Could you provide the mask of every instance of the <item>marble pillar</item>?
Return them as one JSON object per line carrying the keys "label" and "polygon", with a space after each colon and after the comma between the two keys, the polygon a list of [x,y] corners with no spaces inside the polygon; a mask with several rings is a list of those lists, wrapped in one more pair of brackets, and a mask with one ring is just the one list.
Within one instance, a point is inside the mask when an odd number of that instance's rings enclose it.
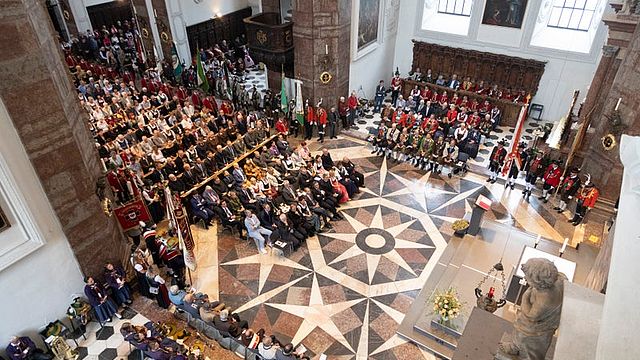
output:
{"label": "marble pillar", "polygon": [[274,12],[280,14],[280,0],[262,0],[261,4],[262,10],[261,8],[261,12]]}
{"label": "marble pillar", "polygon": [[106,261],[121,263],[127,256],[127,244],[114,218],[104,215],[99,199],[95,194],[96,182],[101,175],[101,167],[93,139],[87,127],[87,114],[80,106],[59,46],[54,35],[54,30],[43,2],[38,0],[19,0],[3,3],[0,19],[0,68],[0,94],[22,143],[84,274],[100,274]]}
{"label": "marble pillar", "polygon": [[640,208],[640,137],[635,137],[623,135],[619,147],[619,152],[624,168],[615,236],[613,244],[606,296],[604,302],[601,325],[596,354],[596,359],[640,359],[640,342],[636,334],[640,329],[640,314],[634,306],[640,298],[640,289],[637,284],[640,273],[640,264],[637,260],[637,255],[640,251],[640,229],[637,225]]}
{"label": "marble pillar", "polygon": [[83,0],[67,0],[69,4],[70,11],[72,16],[75,21],[77,33],[81,33],[86,34],[87,30],[93,30],[86,6]]}
{"label": "marble pillar", "polygon": [[[293,33],[295,50],[294,71],[295,77],[303,82],[302,87],[303,99],[309,99],[314,105],[322,98],[325,109],[336,106],[339,96],[349,96],[350,47],[351,0],[294,0],[293,19],[294,24]],[[328,73],[332,78],[327,82],[323,82],[320,77],[322,73]]]}
{"label": "marble pillar", "polygon": [[[618,148],[608,151],[604,150],[600,139],[607,134],[613,132],[607,117],[611,115],[619,99],[622,98],[619,110],[623,123],[627,126],[623,133],[631,135],[640,134],[640,95],[637,90],[640,86],[640,69],[637,65],[640,60],[640,26],[635,31],[614,76],[610,75],[605,81],[612,81],[610,89],[603,88],[599,97],[599,101],[593,114],[592,125],[595,131],[585,140],[584,160],[582,170],[583,174],[591,174],[596,185],[600,190],[601,197],[615,201],[619,195],[622,178],[622,164],[619,157]],[[616,141],[621,141],[618,135]]]}

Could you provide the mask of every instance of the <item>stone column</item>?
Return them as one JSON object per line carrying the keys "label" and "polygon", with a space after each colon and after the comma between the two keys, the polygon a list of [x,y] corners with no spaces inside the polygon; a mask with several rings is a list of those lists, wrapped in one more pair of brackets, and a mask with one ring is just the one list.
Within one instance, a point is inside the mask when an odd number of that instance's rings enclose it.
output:
{"label": "stone column", "polygon": [[85,4],[83,0],[68,0],[70,9],[76,24],[76,28],[79,33],[86,33],[87,30],[93,30],[89,16]]}
{"label": "stone column", "polygon": [[18,134],[84,274],[100,274],[106,261],[118,263],[127,257],[127,245],[114,217],[108,217],[104,214],[99,200],[95,194],[96,182],[101,175],[101,168],[93,139],[87,127],[88,115],[79,105],[48,15],[42,1],[36,0],[18,0],[3,4],[0,14],[0,58],[0,68],[7,70],[0,72],[0,96],[4,102]]}
{"label": "stone column", "polygon": [[280,14],[280,0],[262,0],[262,5],[261,3],[262,8],[262,12],[274,12]]}
{"label": "stone column", "polygon": [[635,306],[640,298],[640,289],[637,285],[640,274],[640,263],[636,257],[640,252],[640,229],[637,225],[640,210],[640,138],[623,135],[619,149],[620,157],[624,166],[624,170],[615,235],[611,257],[611,264],[608,279],[607,292],[605,298],[596,354],[596,359],[640,359],[640,343],[637,334],[640,329],[640,315]]}
{"label": "stone column", "polygon": [[[310,100],[314,105],[323,97],[323,105],[326,109],[337,104],[337,99],[341,96],[349,96],[350,38],[351,0],[295,0],[294,4],[293,17],[294,24],[293,33],[295,50],[294,71],[295,77],[303,81],[302,88],[303,97]],[[324,71],[331,75],[331,80],[325,84],[320,80],[320,76]]]}
{"label": "stone column", "polygon": [[[586,138],[585,145],[584,160],[581,173],[591,175],[603,198],[615,201],[619,195],[622,178],[622,167],[617,148],[606,152],[601,143],[601,138],[613,130],[607,117],[612,115],[618,99],[622,98],[619,113],[626,128],[623,132],[632,135],[640,134],[640,95],[637,90],[640,85],[640,69],[636,66],[640,59],[640,26],[632,36],[621,60],[614,58],[610,59],[612,66],[604,80],[604,84],[598,98],[592,118],[592,125],[595,131]],[[607,57],[603,57],[603,61],[608,61]],[[606,85],[611,80],[611,86]],[[621,141],[618,136],[617,141]]]}

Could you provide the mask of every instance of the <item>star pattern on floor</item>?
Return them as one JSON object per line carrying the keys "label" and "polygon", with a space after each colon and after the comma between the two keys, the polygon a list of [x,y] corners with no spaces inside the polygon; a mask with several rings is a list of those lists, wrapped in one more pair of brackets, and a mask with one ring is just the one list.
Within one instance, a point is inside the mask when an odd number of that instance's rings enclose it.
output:
{"label": "star pattern on floor", "polygon": [[331,265],[359,255],[364,254],[366,258],[369,280],[369,284],[371,284],[378,267],[381,258],[383,257],[391,261],[409,272],[415,276],[416,274],[396,249],[410,249],[414,248],[433,249],[433,246],[403,239],[399,237],[408,227],[416,221],[415,219],[385,229],[381,208],[379,205],[370,224],[364,224],[355,218],[345,213],[344,217],[353,228],[355,232],[351,233],[336,232],[323,235],[327,237],[353,243],[353,245],[329,263]]}
{"label": "star pattern on floor", "polygon": [[[333,223],[335,232],[323,233],[308,239],[304,245],[285,259],[257,254],[251,243],[235,244],[234,249],[221,256],[223,268],[236,277],[225,286],[221,283],[221,299],[255,327],[276,335],[280,341],[305,344],[312,356],[323,353],[336,358],[352,359],[356,358],[392,359],[429,357],[395,333],[411,303],[419,293],[453,233],[449,224],[471,210],[472,202],[479,193],[496,200],[481,179],[450,178],[416,169],[413,165],[370,155],[364,146],[360,151],[368,156],[350,156],[364,175],[366,187],[351,200],[340,207],[344,220]],[[236,290],[246,287],[242,294]]]}

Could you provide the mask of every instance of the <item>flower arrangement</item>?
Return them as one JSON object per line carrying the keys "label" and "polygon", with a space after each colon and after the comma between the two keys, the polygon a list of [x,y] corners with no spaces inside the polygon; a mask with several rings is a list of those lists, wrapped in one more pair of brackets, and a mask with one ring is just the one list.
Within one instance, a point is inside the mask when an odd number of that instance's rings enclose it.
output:
{"label": "flower arrangement", "polygon": [[469,222],[468,221],[463,219],[459,219],[459,220],[454,221],[452,225],[452,229],[455,231],[462,231],[466,230],[469,226]]}
{"label": "flower arrangement", "polygon": [[447,322],[459,316],[462,308],[463,304],[458,298],[456,290],[454,288],[450,288],[445,291],[436,293],[433,302],[433,310],[435,314],[440,316],[441,321]]}

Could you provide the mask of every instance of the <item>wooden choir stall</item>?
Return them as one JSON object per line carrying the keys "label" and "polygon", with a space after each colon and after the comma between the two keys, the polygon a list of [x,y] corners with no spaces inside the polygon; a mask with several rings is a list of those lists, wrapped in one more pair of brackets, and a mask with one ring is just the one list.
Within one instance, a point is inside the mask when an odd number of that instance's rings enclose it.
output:
{"label": "wooden choir stall", "polygon": [[[418,72],[422,74],[421,79],[410,78],[404,79],[402,93],[405,98],[410,94],[412,89],[417,85],[421,89],[425,86],[439,93],[446,90],[450,97],[456,92],[460,98],[467,96],[470,101],[477,100],[481,105],[486,100],[501,110],[502,116],[502,125],[509,126],[515,126],[519,112],[527,96],[533,97],[537,91],[546,63],[540,61],[504,55],[439,45],[414,40],[413,59],[411,74]],[[434,84],[440,74],[448,82],[455,73],[460,84],[458,90]],[[431,79],[426,79],[427,71],[431,69]]]}

